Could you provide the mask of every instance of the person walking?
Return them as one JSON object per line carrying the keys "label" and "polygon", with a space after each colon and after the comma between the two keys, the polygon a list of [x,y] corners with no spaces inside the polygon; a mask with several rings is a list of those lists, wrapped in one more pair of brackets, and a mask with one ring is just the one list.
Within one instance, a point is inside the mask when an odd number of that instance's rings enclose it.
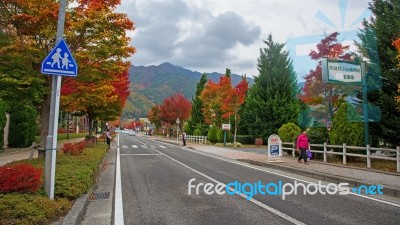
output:
{"label": "person walking", "polygon": [[111,134],[108,128],[106,131],[106,139],[108,147],[108,149],[110,149],[111,143]]}
{"label": "person walking", "polygon": [[300,135],[298,136],[296,145],[296,149],[297,151],[300,155],[298,159],[298,162],[302,164],[301,159],[303,159],[305,164],[309,164],[307,161],[307,149],[310,149],[310,146],[309,141],[307,135],[307,131],[304,129]]}
{"label": "person walking", "polygon": [[187,136],[185,132],[183,132],[182,136],[183,146],[186,146],[186,140]]}

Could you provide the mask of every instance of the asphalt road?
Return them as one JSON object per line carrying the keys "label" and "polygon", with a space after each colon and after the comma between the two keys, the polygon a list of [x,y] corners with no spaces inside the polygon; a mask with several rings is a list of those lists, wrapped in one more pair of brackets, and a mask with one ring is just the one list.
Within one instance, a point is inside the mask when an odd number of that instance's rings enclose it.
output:
{"label": "asphalt road", "polygon": [[[274,195],[260,194],[255,195],[248,201],[249,195],[231,195],[227,193],[220,195],[210,186],[219,187],[225,191],[224,185],[237,181],[242,184],[248,182],[253,184],[259,181],[264,185],[271,182],[275,184],[300,183],[306,185],[310,184],[306,177],[300,180],[270,172],[266,169],[252,166],[246,164],[196,153],[192,150],[183,147],[155,141],[144,137],[120,134],[119,142],[120,150],[121,185],[124,224],[131,224],[294,224],[400,224],[400,204],[387,202],[351,194],[347,195],[323,195],[318,193],[314,195],[304,195],[301,187],[297,195],[287,195],[283,201],[281,194]],[[210,183],[207,187],[198,185],[201,183]],[[192,180],[190,187],[191,194],[189,194],[189,180]],[[270,186],[270,191],[275,191],[274,186]],[[206,194],[207,191],[214,191],[214,194]],[[247,194],[250,187],[245,188]],[[197,186],[199,191],[198,196],[196,192]],[[326,193],[325,188],[320,189]]]}

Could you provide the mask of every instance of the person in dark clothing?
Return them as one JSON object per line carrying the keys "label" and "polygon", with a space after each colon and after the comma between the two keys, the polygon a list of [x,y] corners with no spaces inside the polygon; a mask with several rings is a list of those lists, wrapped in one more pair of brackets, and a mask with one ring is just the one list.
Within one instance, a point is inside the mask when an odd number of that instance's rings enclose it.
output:
{"label": "person in dark clothing", "polygon": [[106,140],[108,147],[108,149],[110,149],[111,143],[111,134],[108,128],[106,131]]}
{"label": "person in dark clothing", "polygon": [[186,140],[187,136],[185,132],[183,132],[182,136],[183,146],[186,146]]}

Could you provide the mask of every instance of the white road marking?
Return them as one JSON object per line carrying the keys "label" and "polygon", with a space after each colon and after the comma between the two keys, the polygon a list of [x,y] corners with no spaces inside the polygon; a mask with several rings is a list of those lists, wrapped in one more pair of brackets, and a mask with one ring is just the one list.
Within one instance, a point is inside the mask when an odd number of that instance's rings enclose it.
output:
{"label": "white road marking", "polygon": [[161,156],[161,154],[119,154],[122,156]]}
{"label": "white road marking", "polygon": [[166,147],[161,145],[159,145],[159,147],[164,148],[164,149],[168,147]]}
{"label": "white road marking", "polygon": [[136,145],[131,145],[132,148],[138,148],[138,146]]}
{"label": "white road marking", "polygon": [[[304,225],[306,224],[290,216],[263,203],[252,198],[249,201],[273,213],[286,220],[298,225]],[[195,169],[171,157],[155,149],[153,149],[153,150],[177,163],[190,170],[218,184],[220,184],[226,187],[226,184],[219,181]],[[244,194],[237,194],[240,196],[246,199],[248,196]],[[231,188],[230,189],[231,191],[235,191]]]}
{"label": "white road marking", "polygon": [[141,147],[146,149],[149,148],[147,145],[141,145]]}
{"label": "white road marking", "polygon": [[117,225],[124,225],[123,205],[122,196],[121,174],[120,158],[119,139],[119,135],[117,135],[117,146],[116,165],[116,169],[115,188],[115,192],[114,219],[114,224]]}
{"label": "white road marking", "polygon": [[128,148],[128,146],[124,145],[121,147],[124,149]]}

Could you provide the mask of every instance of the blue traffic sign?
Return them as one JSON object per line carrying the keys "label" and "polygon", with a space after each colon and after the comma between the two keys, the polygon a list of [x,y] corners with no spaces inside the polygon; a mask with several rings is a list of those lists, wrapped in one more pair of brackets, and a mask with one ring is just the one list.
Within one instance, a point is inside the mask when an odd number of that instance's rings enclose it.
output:
{"label": "blue traffic sign", "polygon": [[42,63],[42,66],[41,73],[46,74],[65,76],[77,76],[77,65],[66,43],[63,38],[61,39],[56,46],[49,54]]}

